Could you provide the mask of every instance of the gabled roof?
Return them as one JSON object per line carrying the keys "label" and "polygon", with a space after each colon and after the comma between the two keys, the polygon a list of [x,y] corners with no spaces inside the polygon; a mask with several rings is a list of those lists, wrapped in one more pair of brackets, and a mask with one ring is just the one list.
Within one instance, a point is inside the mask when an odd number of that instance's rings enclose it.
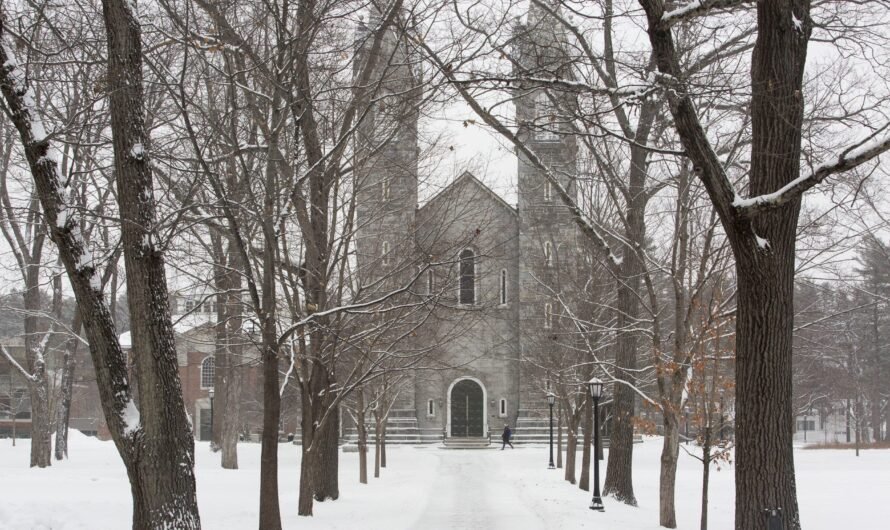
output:
{"label": "gabled roof", "polygon": [[500,205],[514,215],[518,215],[518,210],[508,203],[496,193],[484,184],[469,171],[466,171],[457,178],[423,205],[418,211],[422,211],[430,205],[446,197],[452,193],[461,185],[465,183],[472,185],[491,197]]}

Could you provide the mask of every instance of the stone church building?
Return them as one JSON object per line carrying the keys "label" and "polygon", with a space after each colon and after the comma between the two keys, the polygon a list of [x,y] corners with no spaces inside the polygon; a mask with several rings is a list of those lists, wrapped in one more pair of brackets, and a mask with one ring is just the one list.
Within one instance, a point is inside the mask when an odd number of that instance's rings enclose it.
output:
{"label": "stone church building", "polygon": [[[384,39],[383,53],[390,65],[378,88],[372,115],[367,117],[359,134],[357,173],[357,262],[365,270],[363,283],[393,288],[414,280],[413,292],[434,297],[436,308],[416,332],[417,350],[429,350],[409,389],[403,390],[391,414],[387,437],[388,442],[417,442],[479,437],[497,439],[505,424],[514,427],[517,441],[543,441],[547,429],[546,378],[534,360],[546,357],[573,334],[559,329],[560,314],[573,307],[571,278],[589,262],[582,251],[588,247],[550,180],[517,150],[518,207],[512,206],[467,171],[419,207],[418,110],[422,86],[409,54],[393,34]],[[558,100],[535,86],[513,86],[518,137],[534,150],[570,195],[575,192],[568,176],[575,174],[577,151],[576,140],[556,117],[556,109],[571,102]],[[514,27],[514,51],[524,67],[547,70],[551,75],[565,74],[565,46],[554,26],[533,5],[525,23]],[[370,32],[363,26],[357,34],[357,65],[366,55]]]}

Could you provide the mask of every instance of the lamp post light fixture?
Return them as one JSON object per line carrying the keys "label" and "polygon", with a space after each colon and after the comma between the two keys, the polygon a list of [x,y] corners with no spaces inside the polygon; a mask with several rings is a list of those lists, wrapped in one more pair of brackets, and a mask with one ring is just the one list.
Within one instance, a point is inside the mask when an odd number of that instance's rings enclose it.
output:
{"label": "lamp post light fixture", "polygon": [[215,389],[212,387],[208,389],[208,394],[210,402],[210,440],[212,445],[213,440],[214,416],[214,401]]}
{"label": "lamp post light fixture", "polygon": [[599,459],[595,456],[599,454],[599,448],[600,444],[599,435],[598,403],[603,394],[603,382],[599,378],[594,377],[588,383],[590,395],[593,401],[594,428],[594,491],[592,500],[590,506],[590,510],[601,511],[605,511],[600,494],[599,475]]}
{"label": "lamp post light fixture", "polygon": [[549,406],[549,462],[548,469],[555,469],[553,447],[553,409],[556,397],[553,392],[547,392],[547,399]]}

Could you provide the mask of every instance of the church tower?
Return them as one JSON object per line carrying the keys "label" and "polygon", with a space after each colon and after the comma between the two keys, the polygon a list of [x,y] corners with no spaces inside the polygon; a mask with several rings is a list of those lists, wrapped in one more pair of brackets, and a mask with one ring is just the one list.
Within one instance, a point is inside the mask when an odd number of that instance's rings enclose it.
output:
{"label": "church tower", "polygon": [[[354,147],[354,183],[357,202],[356,212],[357,250],[363,285],[369,285],[383,278],[389,278],[378,289],[388,289],[409,277],[414,268],[408,264],[414,255],[415,214],[418,200],[418,146],[417,133],[419,110],[420,82],[405,42],[395,29],[386,31],[375,53],[375,40],[381,20],[380,12],[372,11],[368,24],[360,23],[356,33],[353,69],[354,91],[361,96],[356,119],[360,119]],[[367,80],[361,78],[373,52],[376,56],[376,64]]]}
{"label": "church tower", "polygon": [[[569,212],[545,173],[533,164],[526,155],[518,150],[518,199],[520,251],[520,320],[522,324],[521,349],[522,358],[539,360],[556,354],[571,334],[571,329],[559,315],[565,313],[561,305],[567,298],[561,296],[571,283],[569,276],[575,270],[577,230]],[[575,104],[573,96],[529,81],[519,84],[515,90],[516,114],[519,138],[539,158],[571,196],[575,196],[574,176],[577,170],[577,143],[571,128],[571,117]],[[559,23],[533,1],[525,24],[518,24],[514,29],[514,53],[518,63],[514,70],[516,78],[571,79],[572,74],[566,35]],[[531,378],[523,367],[520,386],[523,409],[521,416],[541,407],[546,389],[541,383],[541,374]],[[523,363],[523,365],[546,365],[546,363]]]}

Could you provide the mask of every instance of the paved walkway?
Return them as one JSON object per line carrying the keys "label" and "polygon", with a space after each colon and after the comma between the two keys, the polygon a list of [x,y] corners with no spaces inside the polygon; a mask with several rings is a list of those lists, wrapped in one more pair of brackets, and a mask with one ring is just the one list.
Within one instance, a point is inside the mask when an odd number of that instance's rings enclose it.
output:
{"label": "paved walkway", "polygon": [[437,450],[438,465],[434,471],[432,493],[422,514],[412,528],[475,530],[514,530],[526,528],[546,528],[547,526],[541,517],[528,508],[529,503],[523,503],[523,492],[509,479],[504,467],[509,461],[499,449],[480,450]]}

